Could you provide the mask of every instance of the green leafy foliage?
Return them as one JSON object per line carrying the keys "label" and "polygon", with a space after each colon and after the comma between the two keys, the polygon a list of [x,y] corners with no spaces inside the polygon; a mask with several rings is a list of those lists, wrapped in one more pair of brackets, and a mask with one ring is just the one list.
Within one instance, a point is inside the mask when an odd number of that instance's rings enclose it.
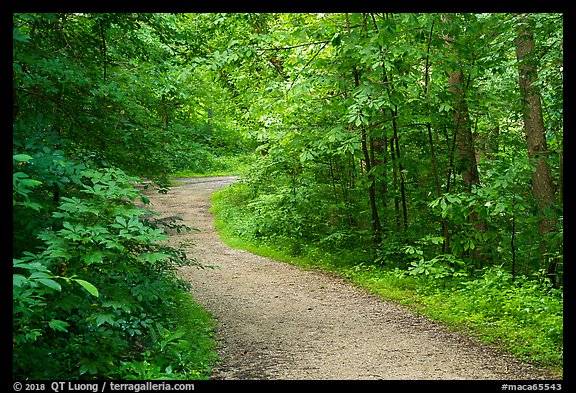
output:
{"label": "green leafy foliage", "polygon": [[[35,252],[24,251],[13,263],[13,306],[14,376],[34,379],[102,377],[111,373],[120,377],[125,377],[116,371],[122,364],[164,359],[164,369],[169,367],[175,379],[189,374],[200,379],[206,371],[206,365],[196,366],[185,356],[178,356],[167,350],[168,341],[161,336],[174,335],[175,323],[184,299],[181,294],[189,288],[176,277],[176,267],[193,263],[182,251],[163,244],[167,237],[162,229],[144,221],[141,216],[152,213],[134,204],[141,194],[130,182],[136,181],[117,169],[98,170],[84,169],[74,196],[60,198],[60,202],[52,215],[59,226],[42,230],[38,236],[43,245]],[[178,341],[179,349],[193,351],[194,341]],[[149,372],[137,378],[149,377],[153,375]],[[20,186],[35,186],[35,183],[25,183]]]}
{"label": "green leafy foliage", "polygon": [[199,43],[204,39],[189,29],[185,15],[151,14],[14,14],[14,82],[16,143],[24,144],[20,150],[29,152],[32,147],[66,152],[67,158],[101,166],[117,166],[131,174],[145,176],[166,183],[168,174],[186,169],[201,173],[218,170],[218,157],[246,151],[242,139],[225,121],[224,115],[227,110],[227,92],[210,82],[213,73],[203,66],[186,60],[186,56],[203,55],[206,51]]}
{"label": "green leafy foliage", "polygon": [[[446,299],[434,295],[434,302],[442,302],[441,311],[443,318],[457,320],[464,326],[476,326],[481,333],[490,337],[488,341],[496,341],[507,347],[520,358],[546,365],[557,365],[562,363],[563,353],[563,297],[561,292],[553,288],[549,280],[536,280],[521,276],[514,277],[501,267],[490,267],[483,270],[476,279],[461,282],[453,297]],[[450,316],[450,307],[458,307],[458,314]],[[493,334],[485,333],[489,328],[494,330]]]}

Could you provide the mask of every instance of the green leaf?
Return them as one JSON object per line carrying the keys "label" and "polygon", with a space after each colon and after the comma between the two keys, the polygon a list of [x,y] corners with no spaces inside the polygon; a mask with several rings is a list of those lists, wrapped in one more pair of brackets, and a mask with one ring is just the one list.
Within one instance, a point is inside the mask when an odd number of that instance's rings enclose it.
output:
{"label": "green leaf", "polygon": [[48,322],[49,325],[53,330],[58,331],[67,332],[67,328],[69,325],[70,324],[64,321],[55,319]]}
{"label": "green leaf", "polygon": [[37,281],[46,286],[50,288],[54,289],[58,291],[61,291],[61,285],[55,281],[51,279],[43,278],[39,278]]}
{"label": "green leaf", "polygon": [[13,160],[19,162],[26,162],[32,159],[33,157],[29,155],[25,154],[15,154],[17,155],[13,155]]}
{"label": "green leaf", "polygon": [[23,284],[28,281],[25,276],[24,276],[20,274],[13,274],[13,286],[20,287],[22,287]]}
{"label": "green leaf", "polygon": [[170,257],[170,255],[164,253],[158,252],[154,252],[152,253],[144,253],[139,256],[139,260],[140,259],[147,262],[154,263],[160,260],[164,260]]}
{"label": "green leaf", "polygon": [[495,211],[496,213],[500,213],[505,211],[506,207],[503,203],[499,202],[496,204]]}
{"label": "green leaf", "polygon": [[17,41],[25,43],[29,41],[30,40],[30,36],[21,32],[18,28],[14,28],[13,31],[13,38],[16,42]]}
{"label": "green leaf", "polygon": [[84,374],[88,372],[93,375],[97,373],[99,368],[100,362],[97,360],[83,359],[79,362],[81,366],[79,370],[80,374]]}
{"label": "green leaf", "polygon": [[21,182],[22,185],[30,187],[34,187],[38,185],[42,184],[42,182],[34,179],[30,179],[26,178],[28,179],[22,179]]}
{"label": "green leaf", "polygon": [[89,265],[102,262],[103,258],[106,255],[102,252],[97,250],[97,251],[92,252],[84,256],[84,259],[87,265]]}
{"label": "green leaf", "polygon": [[17,204],[19,204],[19,205],[30,208],[31,209],[36,211],[40,211],[42,207],[42,205],[38,203],[34,202],[22,202]]}
{"label": "green leaf", "polygon": [[85,289],[92,295],[96,297],[98,297],[99,296],[99,292],[97,288],[92,284],[84,280],[78,279],[72,279],[75,281],[79,284]]}
{"label": "green leaf", "polygon": [[333,37],[331,41],[332,46],[339,46],[341,43],[341,38],[340,33],[336,33]]}
{"label": "green leaf", "polygon": [[112,313],[102,313],[95,316],[97,326],[101,326],[105,323],[107,323],[114,327],[115,323],[115,315]]}
{"label": "green leaf", "polygon": [[451,105],[446,103],[442,103],[439,108],[439,112],[448,112],[452,110],[453,109]]}
{"label": "green leaf", "polygon": [[116,222],[120,224],[122,227],[126,227],[127,225],[126,219],[120,216],[116,216],[115,218]]}

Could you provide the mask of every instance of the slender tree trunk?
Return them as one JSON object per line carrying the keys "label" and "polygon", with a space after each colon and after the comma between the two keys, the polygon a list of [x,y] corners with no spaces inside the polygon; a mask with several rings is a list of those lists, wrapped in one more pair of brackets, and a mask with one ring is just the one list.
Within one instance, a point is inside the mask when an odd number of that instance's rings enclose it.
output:
{"label": "slender tree trunk", "polygon": [[341,170],[339,165],[338,167],[337,165],[337,170],[342,173],[343,173],[342,179],[340,179],[340,183],[342,192],[342,196],[344,204],[348,206],[349,196],[348,198],[349,180],[349,175],[350,177],[349,169],[347,164],[347,160],[342,160]]}
{"label": "slender tree trunk", "polygon": [[[434,142],[433,143],[432,128],[430,120],[429,118],[426,124],[430,149],[430,156],[434,178],[434,181],[437,195],[439,198],[442,194],[437,165]],[[426,104],[428,108],[428,116],[431,117],[431,108],[429,104],[429,80],[430,62],[429,60],[431,43],[434,29],[434,20],[431,25],[427,45],[427,49],[425,65],[425,92]],[[441,223],[444,240],[443,242],[442,249],[443,253],[450,253],[450,237],[446,219],[442,218]]]}
{"label": "slender tree trunk", "polygon": [[[449,90],[453,94],[454,100],[453,105],[454,109],[453,116],[455,126],[455,130],[452,149],[456,148],[458,158],[455,163],[455,168],[462,176],[463,183],[467,191],[470,192],[473,184],[479,184],[479,177],[476,162],[474,144],[467,103],[465,99],[465,82],[462,68],[449,71]],[[455,38],[448,36],[443,36],[449,50],[453,50]],[[445,23],[449,23],[453,16],[446,15],[441,18]]]}
{"label": "slender tree trunk", "polygon": [[499,125],[496,125],[492,130],[490,138],[490,140],[486,143],[485,150],[486,157],[491,160],[495,159],[495,155],[499,152],[499,143],[500,129]]}
{"label": "slender tree trunk", "polygon": [[161,109],[162,123],[162,127],[165,129],[168,123],[168,119],[167,102],[166,96],[164,93],[161,97]]}
{"label": "slender tree trunk", "polygon": [[[385,208],[387,202],[388,194],[387,172],[386,168],[387,162],[387,150],[388,138],[385,131],[383,136],[377,140],[376,145],[376,149],[380,157],[382,157],[378,164],[382,166],[382,186],[381,190],[382,198],[382,206]],[[384,52],[382,47],[380,47],[380,51],[382,55],[382,80],[386,82],[386,71],[384,57]],[[378,33],[379,31],[378,24],[377,24],[374,13],[370,13],[374,28]],[[379,109],[384,116],[386,116],[386,112],[384,108]]]}
{"label": "slender tree trunk", "polygon": [[[372,167],[373,149],[371,153],[368,148],[366,127],[363,123],[361,126],[361,146],[364,157],[365,169],[368,174],[370,181],[368,188],[370,203],[372,218],[372,224],[374,235],[374,242],[377,246],[381,241],[381,236],[382,228],[377,208],[375,190],[375,177],[373,172],[371,172]],[[356,87],[360,85],[357,69],[354,66],[353,70]]]}
{"label": "slender tree trunk", "polygon": [[[356,175],[358,171],[356,167],[356,161],[353,153],[348,156],[348,164],[349,182],[350,180],[348,191],[349,189],[349,205],[356,203],[356,192],[354,191],[356,188]],[[350,226],[356,226],[358,222],[358,216],[348,209]]]}
{"label": "slender tree trunk", "polygon": [[[448,169],[446,173],[446,193],[450,192],[452,188],[451,188],[454,183],[455,185],[455,166],[454,162],[455,158],[456,136],[455,132],[451,138],[445,131],[446,143],[449,143],[449,162]],[[454,174],[454,177],[452,181],[451,180]]]}
{"label": "slender tree trunk", "polygon": [[[365,169],[368,175],[370,181],[368,189],[369,195],[372,219],[372,226],[374,234],[374,241],[375,245],[379,245],[381,241],[381,236],[382,228],[379,216],[376,202],[375,185],[375,177],[373,172],[371,172],[372,164],[371,155],[373,159],[373,150],[371,153],[368,148],[368,139],[366,127],[363,123],[361,126],[361,146],[364,157]],[[360,86],[359,74],[357,69],[354,65],[353,70],[354,81],[356,87]],[[350,35],[350,25],[348,15],[346,13],[346,19],[348,32]]]}
{"label": "slender tree trunk", "polygon": [[[393,134],[391,141],[391,151],[395,151],[396,154],[392,153],[392,159],[397,160],[397,165],[399,169],[398,173],[400,174],[400,187],[403,217],[403,224],[404,230],[407,230],[408,224],[407,208],[405,190],[404,169],[401,160],[398,135],[398,129],[396,120],[397,116],[397,105],[390,109],[390,113],[392,122]],[[388,77],[384,61],[382,61],[382,76],[388,96],[390,99],[393,87],[391,82]],[[397,180],[396,165],[394,168],[394,187],[396,192]],[[395,198],[395,204],[398,213],[398,203],[396,195]]]}
{"label": "slender tree trunk", "polygon": [[[468,111],[468,107],[464,97],[464,84],[463,71],[459,70],[450,73],[449,78],[450,90],[455,96],[456,102],[454,115],[455,129],[455,140],[458,152],[458,162],[457,167],[462,175],[462,181],[467,192],[472,192],[472,186],[480,183],[476,159],[476,153]],[[478,219],[478,213],[474,211],[470,214],[469,218],[475,229],[479,233],[485,232],[487,228],[486,221]],[[482,252],[481,247],[475,247],[472,252],[472,256],[479,268],[482,261],[487,259],[485,253]]]}
{"label": "slender tree trunk", "polygon": [[397,166],[398,168],[398,163],[396,159],[395,146],[394,141],[395,140],[391,139],[390,144],[391,156],[393,167],[393,182],[394,198],[395,216],[396,230],[400,230],[400,204],[398,196],[398,183],[397,176],[398,171]]}
{"label": "slender tree trunk", "polygon": [[396,151],[396,157],[398,161],[398,164],[400,176],[400,187],[401,197],[403,216],[403,222],[404,230],[407,230],[408,226],[407,206],[406,202],[405,187],[404,169],[401,160],[398,136],[396,119],[397,113],[397,106],[392,114],[393,135]]}
{"label": "slender tree trunk", "polygon": [[[471,192],[473,185],[480,183],[471,124],[468,107],[465,97],[465,89],[468,84],[470,76],[468,76],[468,81],[465,82],[463,70],[460,67],[449,72],[449,89],[454,98],[454,109],[453,116],[455,127],[453,143],[453,153],[457,152],[457,158],[455,161],[455,169],[452,165],[450,166],[460,173],[462,177],[462,182],[467,192]],[[478,233],[486,232],[487,227],[485,220],[478,220],[478,213],[474,211],[470,214],[469,219]],[[475,261],[477,266],[480,267],[482,261],[486,259],[486,255],[482,252],[481,247],[475,247],[472,252],[472,257]],[[454,37],[445,36],[444,38],[450,49],[454,51]],[[450,17],[444,17],[446,23]]]}
{"label": "slender tree trunk", "polygon": [[101,44],[103,67],[103,80],[106,81],[107,75],[107,49],[105,33],[104,20],[101,19],[99,25],[99,29],[102,43]]}
{"label": "slender tree trunk", "polygon": [[331,180],[332,188],[333,186],[334,203],[337,204],[338,204],[338,197],[335,179],[333,167],[332,157],[330,155],[329,158],[329,171]]}
{"label": "slender tree trunk", "polygon": [[[535,45],[534,35],[528,15],[522,13],[518,27],[516,42],[516,49],[519,71],[519,82],[522,101],[524,126],[529,158],[536,168],[532,173],[532,185],[534,197],[537,201],[538,215],[538,229],[540,236],[539,250],[542,265],[546,265],[545,256],[548,247],[545,238],[549,233],[556,231],[557,219],[552,209],[555,200],[552,185],[552,180],[550,168],[546,160],[548,154],[543,119],[540,94],[536,85],[537,79],[537,60],[533,54]],[[555,261],[550,258],[546,267],[548,275],[555,280],[557,266]]]}
{"label": "slender tree trunk", "polygon": [[[167,132],[168,118],[167,100],[165,94],[162,94],[161,99],[161,110],[162,124],[162,128],[165,134]],[[162,167],[162,171],[163,181],[167,181],[168,176],[167,175],[167,166],[165,162]],[[167,144],[162,148],[166,151],[166,145],[169,143],[165,143]]]}
{"label": "slender tree trunk", "polygon": [[[435,151],[432,134],[432,129],[431,124],[429,119],[426,123],[430,148],[431,161],[437,195],[441,197],[441,191],[438,173],[435,154]],[[433,29],[433,23],[432,25],[428,43],[427,48],[427,52],[425,68],[425,96],[428,109],[428,115],[431,116],[431,109],[428,103],[429,95],[429,70],[430,66],[429,61],[429,54],[432,35]]]}
{"label": "slender tree trunk", "polygon": [[382,175],[378,177],[380,181],[378,185],[382,186],[376,189],[381,196],[382,202],[381,204],[383,208],[386,206],[387,196],[387,178],[386,163],[387,145],[385,136],[384,137],[376,138],[372,141],[373,145],[374,154],[373,161],[373,166],[379,165],[382,170]]}
{"label": "slender tree trunk", "polygon": [[458,155],[458,162],[456,166],[462,175],[462,181],[467,191],[470,192],[473,184],[479,184],[479,176],[477,168],[474,145],[467,104],[464,95],[464,79],[462,70],[456,70],[449,73],[449,80],[450,92],[454,94],[455,98],[455,109],[454,113],[455,133],[455,138]]}

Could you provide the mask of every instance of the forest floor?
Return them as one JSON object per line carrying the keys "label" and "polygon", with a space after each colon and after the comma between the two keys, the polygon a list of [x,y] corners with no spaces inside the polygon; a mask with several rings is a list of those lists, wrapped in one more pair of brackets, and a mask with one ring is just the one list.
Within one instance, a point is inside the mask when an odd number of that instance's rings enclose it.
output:
{"label": "forest floor", "polygon": [[507,380],[553,379],[549,374],[513,358],[460,333],[456,333],[401,306],[381,299],[336,276],[313,270],[307,270],[229,247],[222,242],[213,224],[213,216],[209,211],[211,193],[234,182],[234,177],[176,178],[179,184],[164,195],[148,189],[146,193],[152,204],[151,208],[163,217],[180,216],[184,224],[199,230],[174,234],[170,240],[176,244],[189,242],[187,252],[202,263],[216,268],[199,269],[193,266],[182,268],[181,273],[192,285],[192,295],[215,317],[217,348],[221,362],[213,371],[212,379],[418,379],[435,380],[474,379]]}

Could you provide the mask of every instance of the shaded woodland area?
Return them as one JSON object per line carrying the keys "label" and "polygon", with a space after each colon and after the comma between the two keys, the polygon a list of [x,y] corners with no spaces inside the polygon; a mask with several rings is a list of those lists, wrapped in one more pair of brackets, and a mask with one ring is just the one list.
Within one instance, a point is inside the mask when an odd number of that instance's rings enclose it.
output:
{"label": "shaded woodland area", "polygon": [[515,341],[500,332],[502,340],[512,340],[517,354],[547,365],[561,366],[563,353],[563,14],[299,13],[264,14],[22,13],[13,15],[13,321],[14,375],[33,379],[90,377],[135,378],[205,378],[213,360],[181,357],[200,338],[178,330],[182,315],[197,309],[178,301],[189,288],[177,278],[177,266],[196,263],[180,249],[164,246],[164,228],[145,218],[150,214],[139,206],[147,201],[134,185],[145,177],[166,191],[173,176],[225,173],[241,174],[239,182],[217,196],[218,214],[229,236],[284,250],[288,254],[330,264],[408,287],[450,303],[450,293],[474,300],[463,319],[517,330],[530,325],[535,330]]}

